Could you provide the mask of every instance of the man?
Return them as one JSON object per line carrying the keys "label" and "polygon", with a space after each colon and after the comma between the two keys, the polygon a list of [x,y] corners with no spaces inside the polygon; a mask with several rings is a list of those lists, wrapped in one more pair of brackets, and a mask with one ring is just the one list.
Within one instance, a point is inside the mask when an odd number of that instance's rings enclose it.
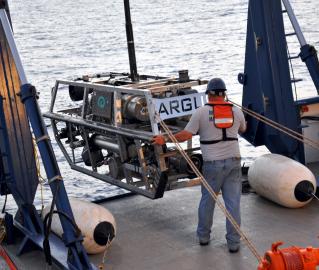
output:
{"label": "man", "polygon": [[[179,142],[188,140],[198,133],[200,137],[201,149],[204,161],[203,168],[203,175],[209,184],[216,193],[222,191],[222,195],[227,209],[239,225],[241,221],[240,212],[241,181],[240,176],[241,168],[239,147],[237,134],[246,131],[246,124],[244,116],[241,110],[229,103],[225,101],[226,93],[226,86],[223,80],[218,78],[214,78],[209,81],[206,92],[208,96],[208,103],[195,111],[185,129],[174,135]],[[213,222],[213,217],[215,202],[205,187],[201,186],[202,195],[198,210],[198,221],[197,234],[200,245],[209,245],[211,229]],[[238,252],[240,245],[240,236],[228,220],[226,220],[226,239],[229,252],[233,253]],[[169,139],[161,135],[153,137],[153,143],[162,145],[166,143]]]}

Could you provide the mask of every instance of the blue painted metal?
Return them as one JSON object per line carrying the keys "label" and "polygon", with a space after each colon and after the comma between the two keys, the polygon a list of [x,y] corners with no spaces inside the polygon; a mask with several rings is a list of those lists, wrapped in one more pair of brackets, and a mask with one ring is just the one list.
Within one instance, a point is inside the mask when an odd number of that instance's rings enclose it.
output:
{"label": "blue painted metal", "polygon": [[[250,0],[249,3],[246,46],[245,65],[245,69],[244,74],[239,74],[239,81],[244,85],[243,90],[243,106],[263,115],[293,130],[300,132],[300,120],[298,110],[294,103],[288,62],[287,49],[287,45],[282,14],[281,0]],[[264,145],[272,152],[284,155],[298,160],[304,163],[304,156],[303,145],[297,141],[251,117],[247,117],[248,125],[248,131],[242,136],[255,146]]]}
{"label": "blue painted metal", "polygon": [[[36,88],[29,84],[24,84],[21,88],[21,99],[25,106],[28,117],[35,137],[37,141],[37,143],[48,179],[52,193],[56,195],[56,206],[57,210],[63,212],[71,218],[74,219],[72,211],[57,162],[51,144],[36,98]],[[63,235],[63,240],[68,249],[68,263],[69,269],[94,269],[94,268],[89,261],[88,257],[81,243],[82,238],[77,236],[74,228],[66,218],[60,215],[60,219],[64,234]]]}
{"label": "blue painted metal", "polygon": [[[1,175],[1,184],[6,188],[3,193],[11,193],[18,206],[18,211],[15,218],[14,224],[25,236],[19,248],[19,254],[35,248],[43,248],[44,228],[43,223],[33,204],[38,182],[33,143],[29,122],[30,121],[48,178],[51,189],[56,198],[56,208],[74,220],[72,212],[51,144],[37,103],[35,88],[28,84],[21,85],[21,81],[26,81],[25,74],[16,49],[10,26],[0,2],[0,13],[1,17],[0,30],[0,80],[1,84],[0,93],[0,133],[1,167],[3,171]],[[88,257],[81,243],[82,237],[77,235],[71,223],[62,216],[59,217],[64,231],[63,241],[55,237],[50,237],[52,250],[62,250],[61,245],[65,246],[65,256],[61,257],[61,252],[52,255],[60,266],[65,269],[96,269],[89,261]]]}
{"label": "blue painted metal", "polygon": [[319,103],[319,96],[314,97],[305,99],[301,99],[295,102],[295,103],[297,106],[308,105],[315,104]]}
{"label": "blue painted metal", "polygon": [[305,62],[315,86],[317,90],[318,95],[319,93],[319,64],[318,57],[316,49],[312,46],[308,44],[307,44],[301,47],[301,49],[300,56],[303,62]]}
{"label": "blue painted metal", "polygon": [[9,19],[10,25],[12,29],[12,23],[11,19],[9,6],[8,1],[9,0],[0,0],[0,9],[4,9],[6,11],[8,19]]}
{"label": "blue painted metal", "polygon": [[[55,264],[61,269],[69,269],[68,263],[67,260],[68,249],[60,238],[54,234],[50,234],[49,239],[51,252],[53,257],[52,258]],[[28,239],[27,237],[23,239],[20,249],[18,252],[18,255],[23,253],[31,249],[43,249],[43,242],[44,238],[43,234],[36,234],[32,236],[32,240]],[[29,233],[25,228],[25,227],[18,223],[15,223],[15,226],[25,235],[29,235]]]}
{"label": "blue painted metal", "polygon": [[12,183],[13,181],[12,176],[10,172],[14,170],[13,169],[10,156],[10,150],[8,149],[9,143],[8,135],[6,131],[6,127],[5,118],[3,107],[3,98],[4,97],[0,96],[0,157],[1,155],[0,162],[0,194],[2,195],[11,194],[11,192],[8,186],[8,184]]}

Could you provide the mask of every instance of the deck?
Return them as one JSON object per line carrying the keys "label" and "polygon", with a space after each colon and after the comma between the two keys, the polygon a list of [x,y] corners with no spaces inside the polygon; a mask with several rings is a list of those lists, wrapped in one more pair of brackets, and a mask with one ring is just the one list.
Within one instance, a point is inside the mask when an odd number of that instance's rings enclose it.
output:
{"label": "deck", "polygon": [[[103,204],[113,213],[117,221],[118,229],[117,237],[106,256],[105,270],[138,270],[145,269],[168,270],[173,269],[186,270],[221,269],[230,270],[257,269],[257,261],[243,242],[239,253],[233,254],[228,253],[225,240],[225,219],[219,208],[215,213],[212,242],[207,246],[198,246],[195,233],[197,221],[197,207],[200,197],[200,191],[199,186],[166,192],[164,198],[155,201],[139,196],[133,196],[107,202]],[[319,202],[314,200],[304,208],[298,209],[290,209],[284,208],[264,199],[253,193],[242,195],[242,227],[262,255],[270,247],[272,242],[280,240],[289,245],[310,246],[319,246],[319,219],[318,210]],[[19,257],[14,256],[15,246],[6,247],[20,269],[32,270],[45,269],[44,256],[39,252],[32,252]],[[101,261],[101,256],[92,256],[91,261],[97,266]]]}

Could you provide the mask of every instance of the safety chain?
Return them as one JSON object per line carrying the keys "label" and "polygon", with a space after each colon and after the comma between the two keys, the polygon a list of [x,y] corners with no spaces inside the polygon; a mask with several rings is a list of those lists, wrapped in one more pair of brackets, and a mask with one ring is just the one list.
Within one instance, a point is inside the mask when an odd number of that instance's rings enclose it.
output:
{"label": "safety chain", "polygon": [[174,143],[178,150],[187,162],[192,169],[193,171],[200,180],[203,185],[208,191],[218,206],[222,211],[226,217],[228,219],[235,229],[239,234],[258,261],[259,263],[263,260],[262,256],[258,253],[257,249],[254,245],[248,238],[244,232],[243,232],[238,224],[229,212],[221,202],[218,198],[218,196],[211,187],[198,169],[190,158],[185,151],[181,146],[171,131],[157,113],[156,116],[157,120],[169,137],[173,143]]}

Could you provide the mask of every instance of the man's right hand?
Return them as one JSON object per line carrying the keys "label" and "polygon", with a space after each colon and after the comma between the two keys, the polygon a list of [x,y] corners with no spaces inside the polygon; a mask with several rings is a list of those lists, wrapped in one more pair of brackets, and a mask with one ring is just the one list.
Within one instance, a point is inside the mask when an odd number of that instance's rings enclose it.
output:
{"label": "man's right hand", "polygon": [[154,145],[164,145],[166,142],[165,137],[162,135],[156,135],[158,136],[154,136],[152,139],[151,143]]}

